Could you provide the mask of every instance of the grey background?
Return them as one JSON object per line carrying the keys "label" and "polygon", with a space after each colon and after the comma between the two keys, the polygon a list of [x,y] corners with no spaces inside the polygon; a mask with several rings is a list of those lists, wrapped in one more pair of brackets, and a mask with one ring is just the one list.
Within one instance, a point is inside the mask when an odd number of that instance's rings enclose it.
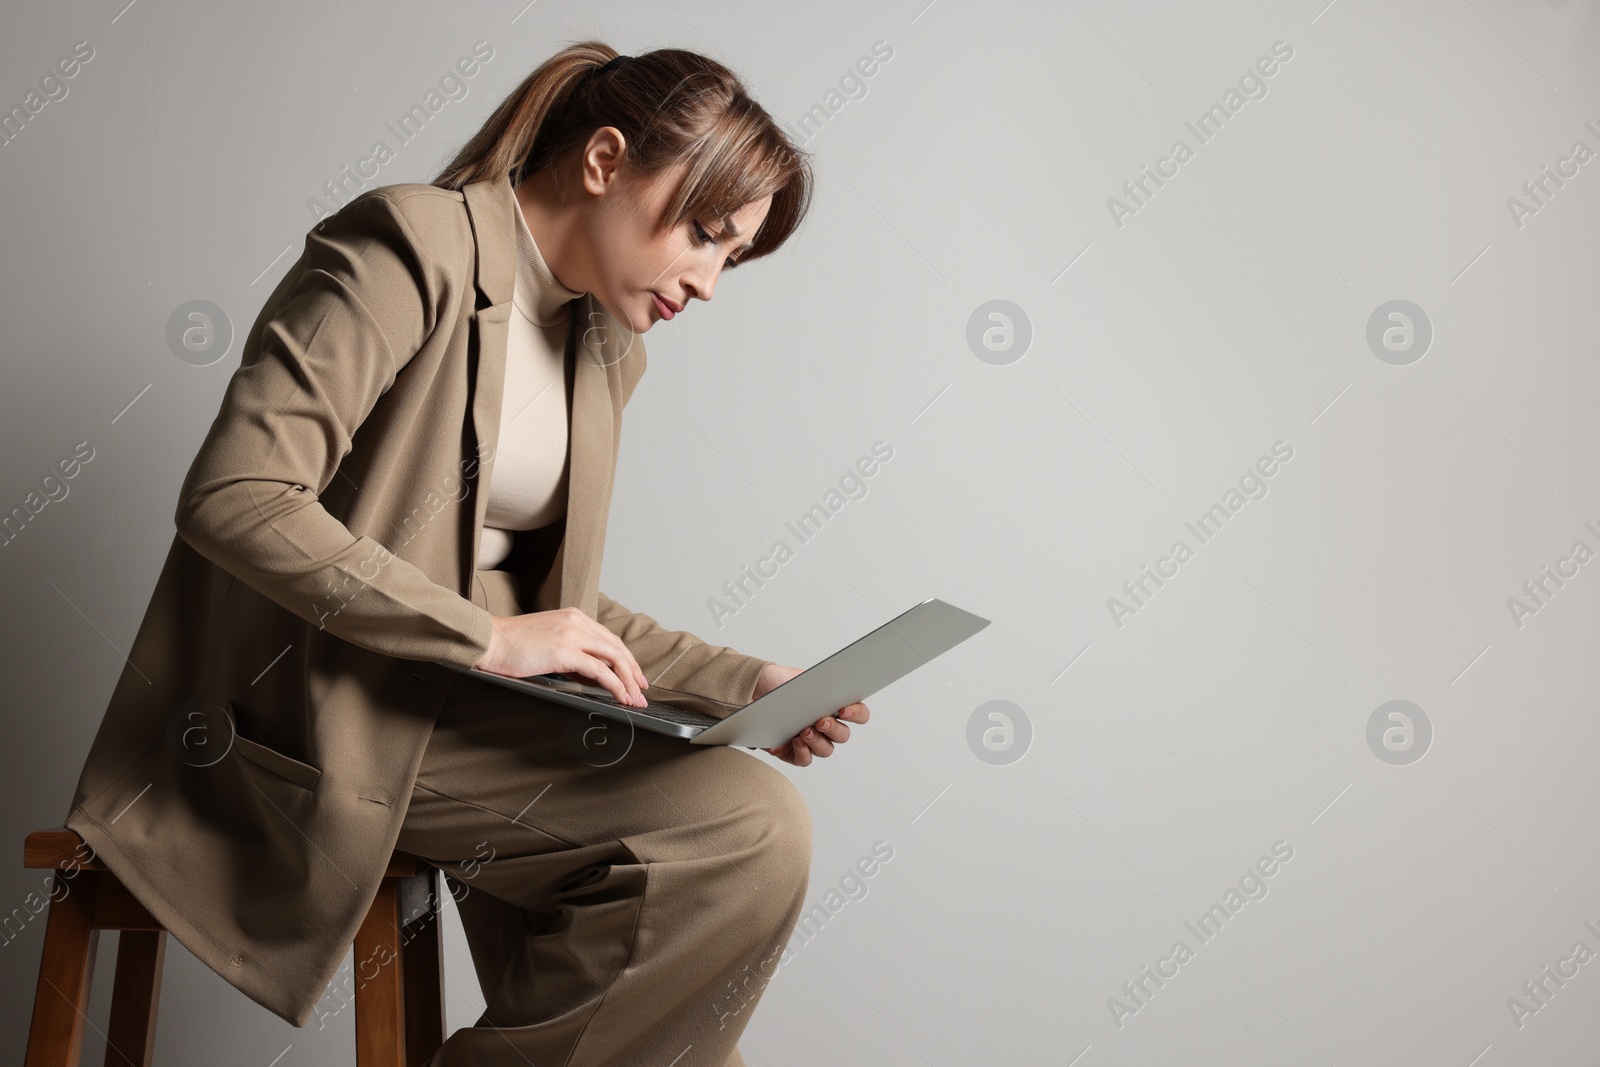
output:
{"label": "grey background", "polygon": [[[58,822],[171,540],[174,497],[239,356],[194,368],[166,348],[167,317],[186,300],[214,300],[243,334],[315,220],[305,204],[480,39],[495,56],[372,183],[426,181],[526,72],[566,42],[596,33],[626,53],[674,44],[724,57],[779,119],[796,123],[880,39],[895,53],[812,139],[818,190],[809,224],[781,255],[722,277],[714,302],[650,333],[651,370],[629,406],[603,585],[627,605],[739,649],[802,667],[928,595],[995,620],[980,636],[870,701],[874,716],[835,757],[795,770],[815,817],[814,903],[881,839],[895,856],[778,972],[741,1043],[753,1064],[1592,1064],[1599,1035],[1600,963],[1590,962],[1519,1028],[1506,1002],[1600,925],[1594,648],[1600,563],[1590,563],[1519,629],[1506,601],[1600,523],[1593,397],[1600,161],[1592,161],[1519,229],[1505,202],[1580,139],[1600,150],[1600,16],[1593,1],[1448,0],[1179,3],[562,3],[117,3],[8,6],[0,17],[0,105],[9,110],[80,39],[96,54],[1,156],[4,366],[0,510],[9,511],[83,439],[96,457],[0,556],[7,688],[0,915],[44,883],[18,866],[24,833]],[[353,1009],[298,1031],[250,1003],[172,944],[156,1056],[164,1065],[353,1063]],[[881,438],[894,458],[721,629],[707,603]],[[1158,156],[1280,39],[1295,53],[1222,131],[1119,229],[1105,203]],[[1278,440],[1294,457],[1132,617],[1114,623],[1106,601],[1157,559]],[[21,1060],[43,931],[41,920],[0,948],[0,1059]],[[1394,367],[1367,348],[1367,318],[1395,298],[1423,307],[1435,337],[1420,361]],[[1424,709],[1434,734],[1422,760],[1392,766],[1367,746],[1368,718],[1396,698]],[[996,366],[967,347],[968,316],[996,298],[1024,309],[1033,339],[1023,358]],[[1032,735],[1023,757],[997,766],[968,747],[969,719],[994,699],[1022,708]],[[1209,944],[1186,930],[1278,841],[1294,853]],[[1195,955],[1119,1028],[1107,1002],[1182,937]],[[469,1024],[482,1003],[453,911],[449,916],[450,1027]],[[92,1022],[105,1025],[115,936],[103,936]]]}

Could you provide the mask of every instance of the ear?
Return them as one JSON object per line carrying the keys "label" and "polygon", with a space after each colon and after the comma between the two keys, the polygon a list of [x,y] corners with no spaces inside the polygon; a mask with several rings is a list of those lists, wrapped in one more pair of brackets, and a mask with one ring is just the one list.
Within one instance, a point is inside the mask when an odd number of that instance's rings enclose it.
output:
{"label": "ear", "polygon": [[594,131],[586,144],[580,160],[580,176],[584,189],[592,195],[600,196],[609,188],[614,186],[627,149],[627,140],[620,130],[612,126],[605,126]]}

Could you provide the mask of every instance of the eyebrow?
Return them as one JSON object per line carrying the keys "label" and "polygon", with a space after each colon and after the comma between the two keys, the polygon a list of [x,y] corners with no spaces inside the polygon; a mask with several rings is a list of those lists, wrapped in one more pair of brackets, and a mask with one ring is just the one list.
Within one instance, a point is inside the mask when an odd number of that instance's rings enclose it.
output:
{"label": "eyebrow", "polygon": [[[724,234],[736,238],[741,234],[730,217],[725,216],[721,221],[724,229]],[[753,247],[753,241],[747,243],[734,250],[737,252],[749,252]]]}

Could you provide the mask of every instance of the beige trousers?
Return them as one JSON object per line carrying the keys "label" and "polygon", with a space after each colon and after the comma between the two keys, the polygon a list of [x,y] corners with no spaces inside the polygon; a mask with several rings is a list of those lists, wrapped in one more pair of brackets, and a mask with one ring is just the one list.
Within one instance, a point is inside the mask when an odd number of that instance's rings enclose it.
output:
{"label": "beige trousers", "polygon": [[[423,759],[397,846],[434,862],[457,903],[487,1008],[474,1025],[455,1031],[429,1063],[435,1067],[746,1067],[735,1044],[777,966],[803,906],[811,859],[811,816],[800,793],[782,772],[745,749],[696,745],[555,705],[462,675],[454,679]],[[514,581],[503,571],[479,572],[494,616],[519,614]]]}

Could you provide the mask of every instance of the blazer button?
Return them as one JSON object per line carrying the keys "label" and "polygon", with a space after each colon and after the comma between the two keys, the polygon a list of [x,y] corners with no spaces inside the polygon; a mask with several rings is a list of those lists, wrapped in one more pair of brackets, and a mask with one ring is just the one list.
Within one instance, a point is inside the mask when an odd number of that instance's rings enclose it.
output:
{"label": "blazer button", "polygon": [[411,672],[406,675],[406,677],[409,681],[416,685],[424,684],[425,680],[424,676],[418,672]]}

